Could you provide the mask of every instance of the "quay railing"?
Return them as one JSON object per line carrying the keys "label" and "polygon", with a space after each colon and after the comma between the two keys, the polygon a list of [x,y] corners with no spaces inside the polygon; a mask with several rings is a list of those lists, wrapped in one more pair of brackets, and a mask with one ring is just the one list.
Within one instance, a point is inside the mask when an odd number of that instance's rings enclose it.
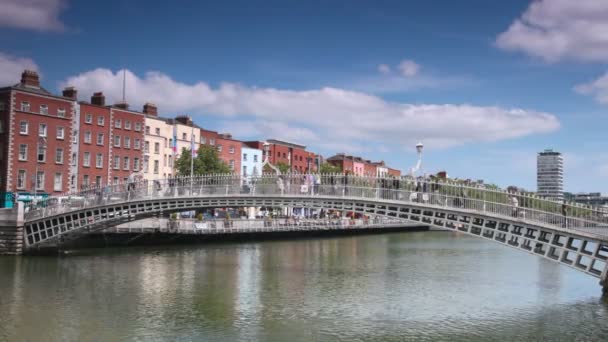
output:
{"label": "quay railing", "polygon": [[294,174],[280,175],[268,174],[252,177],[244,177],[234,174],[205,175],[157,180],[141,180],[96,187],[76,192],[52,196],[43,200],[33,201],[26,206],[26,220],[32,220],[44,217],[97,206],[158,198],[217,197],[237,196],[242,197],[321,197],[370,200],[391,203],[416,203],[427,207],[446,208],[515,219],[530,223],[571,229],[588,228],[605,228],[608,233],[608,211],[604,208],[598,208],[573,203],[559,202],[546,199],[530,194],[476,186],[465,185],[456,182],[406,177],[392,178],[365,177],[340,174]]}
{"label": "quay railing", "polygon": [[371,219],[362,218],[358,219],[343,218],[337,219],[323,218],[311,219],[292,217],[258,219],[217,219],[205,220],[183,219],[175,220],[164,218],[131,222],[102,230],[101,233],[160,233],[187,234],[210,234],[233,233],[266,232],[295,231],[330,230],[365,229],[403,227],[412,223],[402,219],[383,217],[375,217]]}

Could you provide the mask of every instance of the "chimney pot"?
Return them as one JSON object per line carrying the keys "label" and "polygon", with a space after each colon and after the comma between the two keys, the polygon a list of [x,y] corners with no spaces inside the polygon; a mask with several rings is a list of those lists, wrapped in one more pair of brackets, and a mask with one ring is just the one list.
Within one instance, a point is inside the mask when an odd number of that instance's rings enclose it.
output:
{"label": "chimney pot", "polygon": [[116,108],[127,110],[129,107],[128,103],[124,102],[120,101],[122,102],[115,103],[113,106]]}
{"label": "chimney pot", "polygon": [[156,105],[152,103],[145,103],[143,107],[143,113],[146,114],[153,116],[157,116],[158,114]]}
{"label": "chimney pot", "polygon": [[91,104],[101,106],[105,106],[105,97],[102,92],[95,92],[91,98]]}
{"label": "chimney pot", "polygon": [[73,100],[77,100],[77,90],[73,87],[66,87],[63,91],[62,93],[63,97],[69,98]]}
{"label": "chimney pot", "polygon": [[36,88],[40,88],[39,76],[37,72],[32,70],[27,70],[26,68],[22,74],[21,80],[21,84],[28,87]]}

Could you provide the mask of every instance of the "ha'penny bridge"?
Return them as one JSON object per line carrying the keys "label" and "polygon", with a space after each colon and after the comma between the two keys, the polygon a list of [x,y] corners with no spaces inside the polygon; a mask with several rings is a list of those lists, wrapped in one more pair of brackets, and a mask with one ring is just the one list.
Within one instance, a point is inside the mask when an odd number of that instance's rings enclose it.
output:
{"label": "ha'penny bridge", "polygon": [[[290,174],[286,175],[264,175],[256,177],[243,177],[236,175],[211,175],[119,184],[51,197],[42,202],[20,205],[16,211],[19,233],[15,235],[22,242],[17,253],[30,251],[49,244],[59,245],[65,241],[129,222],[154,217],[164,217],[171,213],[211,208],[305,208],[312,212],[326,212],[357,213],[366,217],[399,220],[440,229],[450,230],[500,243],[568,266],[599,279],[604,290],[608,289],[607,277],[608,265],[608,213],[594,208],[551,201],[527,194],[509,192],[448,182],[415,179],[411,177],[391,178],[361,177],[339,174],[317,176]],[[276,224],[254,228],[257,233],[276,231]],[[319,228],[311,223],[310,230]],[[349,229],[340,225],[337,229]]]}

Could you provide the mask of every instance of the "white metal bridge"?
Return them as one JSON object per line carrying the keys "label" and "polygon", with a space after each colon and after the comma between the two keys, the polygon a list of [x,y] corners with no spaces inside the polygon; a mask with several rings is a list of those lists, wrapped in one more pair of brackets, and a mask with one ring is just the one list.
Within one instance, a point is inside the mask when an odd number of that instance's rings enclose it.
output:
{"label": "white metal bridge", "polygon": [[266,175],[244,178],[237,175],[213,175],[175,178],[156,181],[144,181],[112,185],[53,197],[41,202],[29,204],[25,209],[24,228],[24,240],[26,249],[135,220],[177,212],[207,208],[230,207],[305,208],[326,212],[333,211],[358,213],[370,217],[391,217],[456,231],[501,243],[569,266],[600,279],[604,286],[608,269],[608,213],[589,207],[550,201],[532,195],[464,185],[451,182],[416,179],[411,177],[391,178],[359,177],[341,174],[323,175]]}

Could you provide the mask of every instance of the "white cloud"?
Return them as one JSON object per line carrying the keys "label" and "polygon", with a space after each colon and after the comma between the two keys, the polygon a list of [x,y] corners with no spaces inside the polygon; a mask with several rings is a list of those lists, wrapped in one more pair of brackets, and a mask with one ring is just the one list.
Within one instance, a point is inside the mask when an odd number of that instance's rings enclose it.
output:
{"label": "white cloud", "polygon": [[577,85],[573,89],[578,93],[585,95],[593,96],[597,102],[604,104],[608,104],[608,72],[603,75],[595,80],[590,82]]}
{"label": "white cloud", "polygon": [[[556,117],[548,113],[519,109],[511,109],[496,107],[483,107],[466,104],[430,104],[414,105],[387,101],[379,97],[360,92],[328,87],[302,91],[249,87],[227,82],[214,89],[204,82],[193,84],[180,83],[159,72],[148,72],[142,78],[127,70],[127,100],[133,105],[139,106],[145,102],[152,101],[158,105],[161,112],[188,113],[203,115],[215,115],[232,121],[237,119],[255,123],[252,129],[261,137],[280,136],[284,138],[294,138],[305,144],[323,144],[327,146],[347,145],[352,148],[361,148],[377,143],[400,146],[414,144],[417,139],[423,139],[427,146],[445,147],[469,143],[488,142],[520,137],[533,134],[552,132],[560,127]],[[121,98],[122,73],[103,69],[97,69],[66,79],[60,86],[76,86],[81,96],[88,96],[96,91],[104,91],[111,102]],[[247,131],[247,125],[240,131]]]}
{"label": "white cloud", "polygon": [[398,68],[403,76],[406,77],[410,77],[414,76],[418,73],[420,69],[420,65],[415,62],[412,60],[402,60],[398,66]]}
{"label": "white cloud", "polygon": [[38,71],[38,66],[34,62],[34,61],[28,58],[19,58],[6,54],[0,52],[0,86],[12,85],[20,82],[21,77],[21,73],[26,69]]}
{"label": "white cloud", "polygon": [[59,16],[60,12],[66,7],[66,0],[2,0],[0,3],[0,27],[12,27],[22,29],[28,29],[42,31],[61,31],[65,29],[64,24],[60,21]]}
{"label": "white cloud", "polygon": [[389,74],[391,71],[391,69],[389,65],[385,64],[381,64],[379,65],[378,66],[378,71],[383,74]]}
{"label": "white cloud", "polygon": [[496,42],[497,46],[506,50],[521,51],[533,56],[539,57],[550,62],[566,59],[585,61],[597,61],[604,62],[608,61],[608,40],[606,34],[608,30],[608,1],[602,0],[538,0],[532,2],[522,16],[514,21],[507,30],[498,36]]}

